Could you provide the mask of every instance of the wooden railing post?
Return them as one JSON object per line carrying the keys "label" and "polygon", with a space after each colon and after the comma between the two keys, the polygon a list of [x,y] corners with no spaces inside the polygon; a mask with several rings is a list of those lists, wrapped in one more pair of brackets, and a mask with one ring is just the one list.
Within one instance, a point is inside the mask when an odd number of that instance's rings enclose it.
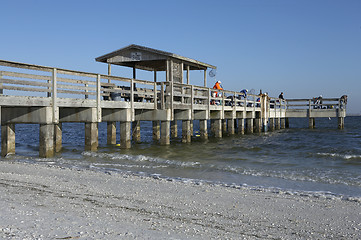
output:
{"label": "wooden railing post", "polygon": [[157,109],[158,108],[157,103],[157,84],[155,81],[153,85],[154,85],[154,91],[153,89],[154,93],[153,99],[154,101],[154,109]]}
{"label": "wooden railing post", "polygon": [[164,82],[162,82],[161,85],[161,91],[160,95],[161,99],[160,104],[161,102],[161,109],[165,109],[165,105],[164,92]]}
{"label": "wooden railing post", "polygon": [[135,113],[134,106],[134,80],[133,78],[131,79],[130,88],[131,89],[130,96],[131,110],[132,114],[132,121],[134,121],[134,111]]}
{"label": "wooden railing post", "polygon": [[[52,75],[52,80],[51,78],[52,86],[51,96],[52,98],[52,105],[53,119],[53,123],[58,123],[59,121],[59,110],[57,104],[57,69],[55,68],[53,68]],[[50,94],[49,91],[48,94]]]}
{"label": "wooden railing post", "polygon": [[0,72],[0,95],[3,95],[3,83],[1,81],[3,75],[1,71]]}
{"label": "wooden railing post", "polygon": [[[85,87],[86,87],[85,91],[87,94],[88,91],[87,86],[88,88],[88,84],[86,82]],[[89,97],[86,93],[85,98],[86,99],[90,98]]]}
{"label": "wooden railing post", "polygon": [[97,113],[97,121],[100,122],[101,122],[101,114],[102,116],[100,103],[101,99],[101,90],[100,85],[101,87],[100,78],[101,80],[100,74],[97,75],[96,90],[96,97]]}

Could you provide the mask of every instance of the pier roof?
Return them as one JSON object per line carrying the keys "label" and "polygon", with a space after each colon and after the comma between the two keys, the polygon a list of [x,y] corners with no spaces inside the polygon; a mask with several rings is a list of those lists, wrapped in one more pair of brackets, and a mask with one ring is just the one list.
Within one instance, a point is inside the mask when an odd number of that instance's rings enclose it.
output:
{"label": "pier roof", "polygon": [[95,61],[111,64],[123,66],[131,67],[144,70],[155,71],[166,71],[167,67],[166,63],[168,59],[171,59],[182,62],[185,71],[189,65],[189,70],[207,70],[207,68],[211,68],[216,69],[216,67],[212,65],[205,63],[189,58],[185,57],[172,53],[150,48],[138,45],[133,44],[96,58]]}

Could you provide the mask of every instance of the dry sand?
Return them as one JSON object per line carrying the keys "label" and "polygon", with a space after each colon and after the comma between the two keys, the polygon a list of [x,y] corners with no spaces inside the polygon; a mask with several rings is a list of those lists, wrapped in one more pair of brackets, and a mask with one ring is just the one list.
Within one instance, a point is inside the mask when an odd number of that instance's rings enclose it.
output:
{"label": "dry sand", "polygon": [[0,163],[0,239],[361,239],[361,202],[271,193],[242,188],[234,188],[214,185],[187,183],[113,173],[106,173],[49,166],[4,161]]}

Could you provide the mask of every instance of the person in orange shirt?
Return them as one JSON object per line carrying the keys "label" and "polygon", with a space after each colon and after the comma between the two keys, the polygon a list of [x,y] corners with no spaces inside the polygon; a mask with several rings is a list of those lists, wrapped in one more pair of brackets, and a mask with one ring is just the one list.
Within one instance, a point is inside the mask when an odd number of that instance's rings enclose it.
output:
{"label": "person in orange shirt", "polygon": [[[221,85],[221,81],[217,81],[213,87],[213,89],[222,90],[223,90],[222,86]],[[218,94],[216,91],[212,93],[213,97],[221,97],[221,94]],[[214,100],[213,102],[212,100],[212,104],[215,104]],[[219,101],[216,102],[219,103]]]}

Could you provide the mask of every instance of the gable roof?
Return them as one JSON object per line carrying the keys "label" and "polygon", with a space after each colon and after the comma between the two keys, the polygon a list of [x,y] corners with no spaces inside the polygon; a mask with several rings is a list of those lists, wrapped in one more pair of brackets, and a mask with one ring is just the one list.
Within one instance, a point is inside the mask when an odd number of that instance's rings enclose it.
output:
{"label": "gable roof", "polygon": [[99,62],[108,63],[123,66],[134,67],[140,69],[154,71],[166,71],[166,63],[169,58],[173,59],[174,61],[183,62],[185,71],[189,65],[190,70],[205,70],[208,68],[215,68],[217,67],[189,58],[185,57],[172,53],[150,48],[138,45],[133,44],[101,56],[94,59]]}

